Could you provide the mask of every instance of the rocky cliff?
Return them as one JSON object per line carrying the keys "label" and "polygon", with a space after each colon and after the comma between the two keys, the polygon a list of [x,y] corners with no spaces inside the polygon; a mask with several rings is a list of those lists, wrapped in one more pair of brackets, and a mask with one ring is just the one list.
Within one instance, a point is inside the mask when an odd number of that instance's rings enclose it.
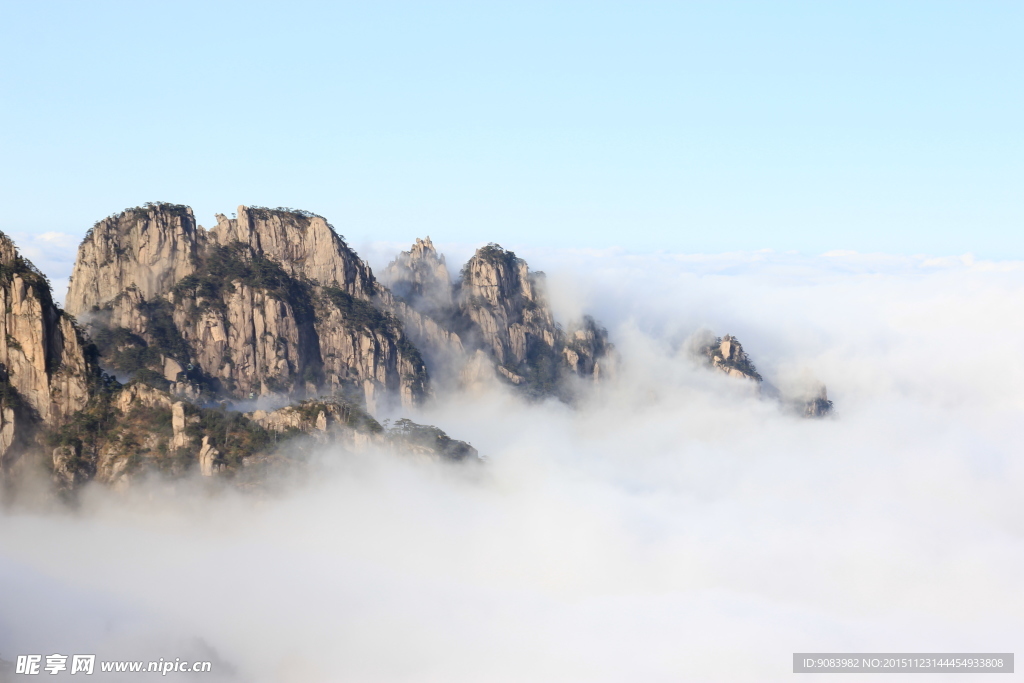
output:
{"label": "rocky cliff", "polygon": [[805,417],[824,417],[833,411],[833,403],[828,398],[825,386],[819,384],[809,387],[803,387],[793,395],[784,395],[774,386],[764,381],[740,343],[736,338],[730,335],[718,338],[709,334],[698,340],[698,354],[712,367],[732,377],[755,382],[763,396],[780,401]]}
{"label": "rocky cliff", "polygon": [[401,252],[383,271],[382,280],[389,290],[385,298],[389,310],[401,321],[408,336],[421,352],[433,381],[449,389],[457,387],[459,371],[465,366],[468,352],[453,324],[452,282],[443,255],[438,254],[429,237],[425,239],[417,239],[409,252]]}
{"label": "rocky cliff", "polygon": [[[498,377],[535,397],[553,395],[567,398],[573,393],[567,378],[599,379],[609,364],[611,347],[605,331],[589,316],[571,326],[567,334],[555,321],[545,296],[543,274],[532,272],[524,260],[494,244],[480,248],[462,269],[460,280],[452,285],[443,257],[437,254],[429,239],[416,241],[411,250],[400,254],[385,270],[385,282],[413,310],[459,340],[463,352],[455,357],[450,351],[444,355],[459,367],[448,369],[451,375],[479,377],[482,357],[488,358]],[[429,355],[434,356],[434,339],[421,341]]]}
{"label": "rocky cliff", "polygon": [[417,238],[408,252],[402,252],[385,269],[382,275],[382,280],[391,290],[395,296],[407,303],[414,309],[428,315],[443,317],[449,315],[453,305],[451,280],[444,256],[438,253],[428,236],[424,239]]}
{"label": "rocky cliff", "polygon": [[[373,415],[384,407],[409,408],[431,396],[428,368],[456,389],[484,381],[502,381],[531,397],[555,396],[570,402],[583,384],[606,377],[615,357],[606,331],[588,316],[564,328],[556,322],[546,298],[544,278],[513,253],[493,244],[477,250],[453,283],[445,261],[428,238],[417,241],[384,270],[385,287],[324,218],[301,210],[240,207],[234,219],[218,215],[216,227],[205,231],[187,206],[159,203],[127,210],[96,223],[81,243],[66,303],[83,325],[53,304],[48,280],[0,233],[0,325],[0,493],[35,471],[67,493],[92,480],[118,487],[154,473],[214,477],[260,488],[283,470],[305,461],[314,447],[330,444],[350,449],[370,446],[451,461],[478,460],[477,450],[434,427],[403,419],[381,425]],[[697,354],[716,370],[756,383],[763,394],[781,397],[759,374],[738,339],[704,337]],[[823,387],[816,385],[787,402],[807,416],[824,416],[833,410]],[[263,399],[285,406],[274,410],[235,411],[232,404]]]}
{"label": "rocky cliff", "polygon": [[[181,205],[151,204],[100,220],[81,243],[67,302],[85,326],[53,304],[48,280],[0,233],[0,296],[4,309],[0,347],[0,496],[5,501],[45,480],[67,495],[89,480],[120,487],[154,472],[176,477],[194,473],[258,486],[270,463],[308,452],[312,445],[331,443],[344,448],[381,447],[399,452],[451,460],[476,459],[476,450],[433,427],[404,420],[383,428],[370,414],[384,402],[408,408],[425,399],[429,387],[424,362],[392,311],[401,306],[322,218],[301,211],[240,208],[236,219],[222,218],[211,232],[195,224],[191,210]],[[276,411],[233,411],[231,401],[257,399],[263,395],[292,404]]]}
{"label": "rocky cliff", "polygon": [[702,347],[701,351],[713,367],[733,377],[748,379],[757,382],[761,382],[762,378],[749,357],[738,340],[730,335],[719,338],[715,338]]}
{"label": "rocky cliff", "polygon": [[387,310],[391,295],[376,282],[371,271],[323,218],[303,211],[239,207],[236,218],[218,217],[218,225],[209,231],[195,225],[189,208],[166,204],[152,204],[140,209],[131,209],[98,223],[83,240],[71,279],[67,308],[85,322],[100,348],[105,364],[125,377],[143,370],[163,377],[171,391],[187,397],[310,397],[325,393],[342,393],[365,402],[372,412],[388,400],[407,407],[422,401],[429,391],[425,365],[415,345],[408,340],[398,319]]}
{"label": "rocky cliff", "polygon": [[44,432],[61,427],[89,401],[91,386],[98,376],[95,360],[87,350],[83,336],[71,318],[53,304],[49,281],[27,260],[20,256],[9,238],[0,232],[0,298],[3,314],[0,318],[0,452],[0,478],[7,482],[23,455],[45,447]]}
{"label": "rocky cliff", "polygon": [[273,209],[239,206],[236,219],[228,219],[218,213],[218,224],[208,233],[218,244],[229,247],[236,244],[246,244],[252,253],[277,263],[288,274],[318,285],[338,287],[357,298],[372,300],[379,292],[371,269],[349,247],[324,218],[306,211],[289,209]]}
{"label": "rocky cliff", "polygon": [[204,236],[197,226],[191,209],[185,206],[164,203],[150,204],[130,209],[97,222],[87,234],[80,247],[65,304],[67,311],[76,316],[107,304],[122,294],[129,285],[133,285],[144,300],[155,300],[167,292],[180,279],[192,273]]}

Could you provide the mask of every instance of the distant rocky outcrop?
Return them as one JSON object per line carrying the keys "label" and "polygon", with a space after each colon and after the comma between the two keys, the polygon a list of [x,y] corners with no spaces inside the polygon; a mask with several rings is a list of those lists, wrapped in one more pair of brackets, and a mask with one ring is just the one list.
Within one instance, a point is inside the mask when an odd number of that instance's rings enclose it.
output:
{"label": "distant rocky outcrop", "polygon": [[809,397],[803,397],[798,400],[797,407],[802,410],[803,415],[807,417],[823,417],[833,412],[833,402],[828,399],[826,387],[820,384],[816,391],[813,391]]}
{"label": "distant rocky outcrop", "polygon": [[383,271],[382,280],[391,290],[394,295],[418,311],[431,316],[445,317],[449,316],[453,306],[452,283],[445,261],[445,257],[437,252],[428,236],[424,239],[417,238],[408,252],[402,252]]}
{"label": "distant rocky outcrop", "polygon": [[713,367],[733,377],[749,379],[758,382],[762,382],[762,377],[756,370],[753,363],[738,340],[730,334],[720,338],[716,338],[701,349],[702,353]]}
{"label": "distant rocky outcrop", "polygon": [[533,397],[554,396],[569,398],[573,388],[566,380],[571,377],[599,380],[611,361],[611,347],[605,331],[589,316],[571,326],[567,334],[555,321],[545,296],[543,274],[530,271],[526,262],[494,243],[480,248],[461,270],[460,279],[452,285],[444,261],[428,239],[416,241],[410,251],[401,253],[385,270],[385,280],[390,288],[415,311],[458,338],[464,352],[456,356],[435,353],[431,339],[423,340],[428,356],[442,355],[457,366],[446,368],[451,376],[479,378],[481,355],[489,359],[497,376]]}
{"label": "distant rocky outcrop", "polygon": [[243,413],[220,406],[199,406],[137,381],[105,391],[71,422],[51,433],[53,479],[61,491],[73,491],[77,485],[92,479],[117,488],[129,487],[136,480],[154,475],[178,477],[192,473],[211,478],[224,478],[245,487],[265,487],[267,478],[281,472],[281,466],[301,465],[318,447],[335,446],[350,450],[375,447],[409,455],[427,455],[438,459],[457,460],[453,452],[478,457],[471,445],[450,438],[435,427],[423,427],[443,435],[444,441],[425,451],[419,444],[405,443],[404,432],[386,429],[358,405],[338,398],[306,400],[273,411],[259,410]]}
{"label": "distant rocky outcrop", "polygon": [[408,419],[400,419],[385,430],[385,438],[392,447],[400,452],[429,457],[438,457],[452,461],[476,461],[480,459],[478,451],[466,442],[450,438],[446,433],[434,426],[418,424]]}
{"label": "distant rocky outcrop", "polygon": [[416,345],[425,361],[432,379],[449,389],[458,383],[453,382],[471,350],[467,350],[453,324],[452,284],[444,256],[439,254],[428,236],[425,240],[417,239],[410,251],[401,253],[382,272],[382,282],[389,290],[384,298],[388,308],[402,323],[410,340]]}
{"label": "distant rocky outcrop", "polygon": [[807,417],[824,417],[833,411],[833,403],[828,399],[825,385],[817,385],[810,390],[804,389],[796,395],[784,395],[774,386],[764,381],[738,340],[732,336],[716,337],[706,334],[699,337],[697,343],[697,352],[710,366],[733,377],[751,381],[756,383],[761,394],[767,398],[777,400],[789,406],[795,411]]}

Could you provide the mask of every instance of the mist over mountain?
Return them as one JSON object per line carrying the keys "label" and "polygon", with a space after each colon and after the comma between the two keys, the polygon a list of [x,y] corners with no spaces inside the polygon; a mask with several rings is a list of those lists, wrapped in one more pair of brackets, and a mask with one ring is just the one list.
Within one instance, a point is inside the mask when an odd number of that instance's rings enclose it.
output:
{"label": "mist over mountain", "polygon": [[[800,653],[941,653],[940,680],[950,657],[1019,652],[1024,638],[1024,184],[1023,2],[570,2],[5,2],[0,31],[0,680],[251,683],[793,683]],[[994,680],[975,669],[956,683]]]}
{"label": "mist over mountain", "polygon": [[[219,662],[210,680],[305,680],[788,680],[792,651],[1009,650],[1021,639],[1019,577],[1023,569],[1019,450],[1024,366],[1009,350],[1024,344],[1024,267],[1019,263],[835,253],[814,257],[770,253],[697,255],[527,251],[484,246],[457,271],[425,237],[372,270],[315,215],[248,208],[202,232],[186,209],[159,205],[118,214],[97,226],[83,244],[65,314],[48,302],[43,276],[8,249],[2,291],[8,298],[7,383],[40,418],[22,424],[14,407],[11,478],[32,462],[42,477],[19,480],[0,525],[0,659],[19,652],[97,652],[111,660],[186,657]],[[63,462],[84,468],[69,481],[56,466],[52,440],[98,404],[111,422]],[[88,471],[88,445],[98,449],[95,474]]]}
{"label": "mist over mountain", "polygon": [[[308,451],[309,442],[344,444],[349,450],[381,445],[458,460],[479,455],[477,449],[433,426],[419,424],[400,414],[503,383],[527,400],[555,399],[576,406],[613,379],[619,362],[607,332],[593,317],[582,312],[564,325],[556,321],[548,302],[546,279],[515,254],[493,243],[478,249],[453,279],[428,236],[387,264],[381,281],[323,217],[301,210],[240,206],[232,219],[218,213],[216,226],[207,231],[184,204],[151,203],[98,220],[80,243],[63,310],[55,305],[47,279],[3,236],[3,296],[11,302],[0,357],[4,358],[0,466],[5,499],[14,500],[20,491],[51,488],[71,502],[84,484],[95,480],[122,489],[147,476],[184,477],[196,474],[251,486],[276,478],[270,463],[290,462],[289,454]],[[765,382],[737,339],[703,333],[688,349],[694,361],[755,384],[762,395],[781,400],[779,389]],[[821,386],[814,396],[784,399],[797,411],[816,418],[830,413],[832,405]]]}

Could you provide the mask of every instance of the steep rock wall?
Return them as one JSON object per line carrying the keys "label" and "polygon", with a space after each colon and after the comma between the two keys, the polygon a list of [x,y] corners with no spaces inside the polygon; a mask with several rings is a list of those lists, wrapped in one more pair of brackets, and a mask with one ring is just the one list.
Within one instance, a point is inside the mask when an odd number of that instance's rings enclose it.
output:
{"label": "steep rock wall", "polygon": [[316,284],[339,287],[351,295],[368,300],[376,295],[376,284],[371,270],[339,236],[323,217],[308,212],[239,206],[234,220],[217,214],[218,223],[210,232],[211,237],[221,245],[240,243],[248,245],[254,252],[277,262],[292,276],[303,277]]}
{"label": "steep rock wall", "polygon": [[133,284],[145,300],[163,295],[179,280],[193,272],[195,259],[204,236],[197,226],[191,209],[185,206],[159,203],[131,209],[99,221],[87,234],[79,248],[65,304],[67,311],[77,316],[104,305],[118,296]]}
{"label": "steep rock wall", "polygon": [[417,238],[408,252],[401,252],[384,270],[381,279],[398,299],[403,300],[415,310],[431,315],[446,315],[453,306],[451,279],[443,256],[437,252],[428,236],[424,239]]}
{"label": "steep rock wall", "polygon": [[126,376],[145,370],[159,375],[183,395],[213,394],[245,398],[272,394],[301,398],[344,388],[346,395],[361,393],[369,405],[378,406],[385,400],[411,406],[429,393],[425,365],[397,319],[387,312],[395,305],[388,291],[376,282],[371,271],[322,217],[300,211],[239,207],[236,219],[218,216],[218,225],[208,232],[194,224],[190,208],[160,204],[126,212],[98,223],[81,245],[72,284],[77,308],[88,320],[108,365]]}
{"label": "steep rock wall", "polygon": [[479,249],[462,270],[462,279],[458,294],[460,313],[471,322],[481,344],[487,348],[499,365],[509,371],[516,372],[531,356],[541,358],[555,353],[558,333],[552,315],[541,295],[541,278],[530,272],[525,261],[495,245]]}
{"label": "steep rock wall", "polygon": [[[385,280],[399,298],[395,310],[431,364],[432,374],[458,378],[460,385],[475,385],[488,376],[497,376],[535,396],[559,395],[566,399],[573,391],[566,381],[570,376],[597,380],[608,374],[612,352],[606,332],[589,316],[571,326],[567,335],[555,321],[544,294],[543,274],[532,273],[524,260],[494,244],[483,247],[462,268],[460,281],[453,286],[443,259],[428,239],[417,240],[409,251],[401,253],[385,270]],[[494,372],[483,371],[481,351],[494,363]]]}
{"label": "steep rock wall", "polygon": [[175,324],[191,350],[191,360],[208,375],[218,379],[227,393],[238,396],[273,394],[294,395],[316,394],[316,374],[320,364],[319,348],[311,316],[296,310],[295,302],[276,297],[264,290],[236,281],[217,303],[223,305],[200,308],[193,299],[182,296],[174,299],[173,317]]}
{"label": "steep rock wall", "polygon": [[0,233],[0,320],[0,471],[7,472],[16,459],[27,450],[40,445],[40,438],[45,431],[58,428],[86,405],[90,396],[90,378],[97,371],[85,347],[84,339],[70,318],[53,303],[48,280],[29,262],[20,256],[9,238]]}

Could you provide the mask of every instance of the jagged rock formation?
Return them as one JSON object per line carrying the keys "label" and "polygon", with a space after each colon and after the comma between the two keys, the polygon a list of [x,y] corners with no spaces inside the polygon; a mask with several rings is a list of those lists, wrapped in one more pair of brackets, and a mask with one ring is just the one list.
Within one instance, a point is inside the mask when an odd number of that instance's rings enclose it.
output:
{"label": "jagged rock formation", "polygon": [[206,477],[236,467],[246,458],[271,445],[269,435],[236,413],[200,407],[140,382],[123,386],[109,381],[95,394],[87,407],[78,413],[72,421],[50,435],[55,483],[63,490],[73,490],[77,484],[91,479],[117,487],[127,486],[135,478],[150,471],[178,477],[196,468]]}
{"label": "jagged rock formation", "polygon": [[515,385],[530,383],[544,390],[557,381],[557,365],[553,362],[558,353],[558,333],[551,313],[541,296],[542,276],[530,272],[525,261],[495,245],[489,245],[480,249],[464,266],[458,293],[459,308],[467,329],[495,360],[499,372]]}
{"label": "jagged rock formation", "polygon": [[555,322],[543,292],[543,274],[531,272],[524,260],[494,244],[480,248],[461,270],[461,280],[452,286],[442,257],[438,255],[429,239],[417,241],[409,252],[403,252],[386,269],[386,283],[417,312],[458,339],[463,351],[454,358],[452,353],[437,353],[435,339],[428,334],[422,341],[429,357],[445,356],[457,366],[448,368],[449,374],[461,376],[463,384],[482,375],[481,352],[490,358],[497,375],[533,396],[557,395],[565,398],[571,393],[565,382],[567,375],[598,380],[608,362],[611,348],[606,333],[592,318],[586,317],[566,333]]}
{"label": "jagged rock formation", "polygon": [[338,399],[308,400],[273,411],[259,410],[247,413],[198,406],[138,381],[98,393],[88,408],[77,415],[76,419],[51,435],[54,480],[66,492],[90,478],[117,488],[129,487],[133,481],[155,474],[177,478],[196,471],[201,477],[224,477],[244,487],[264,487],[280,465],[295,466],[310,458],[314,448],[328,444],[352,450],[370,447],[386,448],[405,455],[431,455],[441,459],[454,460],[477,455],[475,449],[461,441],[451,439],[437,428],[420,426],[423,430],[435,430],[440,439],[429,453],[418,444],[405,441],[405,431],[384,428],[357,404]]}
{"label": "jagged rock formation", "polygon": [[190,209],[176,205],[152,204],[100,221],[82,242],[71,280],[67,309],[87,322],[108,366],[125,374],[147,371],[168,381],[167,388],[187,397],[224,395],[242,399],[271,395],[301,398],[329,392],[361,397],[372,411],[389,399],[408,407],[422,400],[429,391],[425,366],[415,345],[408,340],[398,319],[387,311],[391,295],[376,282],[371,272],[322,217],[301,211],[239,207],[236,219],[218,216],[218,225],[208,232],[194,223]]}
{"label": "jagged rock formation", "polygon": [[[118,488],[152,472],[229,479],[241,486],[255,486],[307,457],[314,446],[375,447],[449,461],[478,460],[477,450],[434,427],[402,419],[382,425],[371,415],[385,403],[413,407],[431,394],[426,365],[461,386],[502,380],[534,397],[574,398],[573,378],[597,381],[607,374],[613,355],[605,330],[588,316],[564,329],[555,320],[545,298],[543,274],[531,272],[524,260],[494,244],[478,249],[453,284],[444,260],[427,237],[399,256],[384,272],[392,294],[323,218],[304,211],[239,207],[236,219],[221,216],[209,232],[197,224],[188,206],[159,203],[125,211],[98,222],[82,241],[66,303],[86,329],[53,304],[48,280],[0,233],[0,300],[4,305],[0,338],[0,494],[34,465],[65,493],[92,479]],[[699,353],[711,366],[770,391],[735,337],[708,339]],[[790,402],[807,416],[823,416],[833,409],[823,387]],[[230,409],[232,400],[262,398],[292,403],[282,408],[244,413]]]}
{"label": "jagged rock formation", "polygon": [[566,335],[562,353],[565,362],[570,370],[577,376],[600,381],[610,370],[611,365],[609,357],[613,348],[612,344],[608,341],[608,332],[589,315],[585,315],[582,320],[572,325]]}
{"label": "jagged rock formation", "polygon": [[22,454],[41,445],[39,437],[43,430],[57,428],[86,405],[96,367],[93,358],[86,353],[83,337],[72,320],[53,304],[48,280],[30,262],[20,256],[9,238],[0,232],[0,303],[4,307],[0,320],[0,476],[5,478]]}
{"label": "jagged rock formation", "polygon": [[450,385],[458,369],[465,364],[467,351],[460,336],[453,328],[452,284],[443,255],[439,254],[428,237],[422,240],[418,238],[409,252],[402,252],[383,270],[382,281],[389,289],[384,298],[390,310],[402,323],[407,335],[420,351],[428,367],[432,380]]}
{"label": "jagged rock formation", "polygon": [[317,442],[343,441],[355,446],[371,445],[377,442],[373,438],[383,432],[383,427],[372,417],[352,404],[334,399],[325,400],[309,400],[272,411],[258,410],[245,415],[266,429],[279,434],[306,433],[312,435]]}
{"label": "jagged rock formation", "polygon": [[402,252],[384,270],[382,280],[391,290],[395,296],[405,301],[413,308],[428,315],[448,316],[453,304],[451,279],[443,256],[437,252],[428,236],[424,239],[417,238],[409,252]]}
{"label": "jagged rock formation", "polygon": [[[426,374],[416,348],[405,338],[399,321],[385,309],[395,301],[323,219],[297,211],[241,211],[242,219],[223,220],[210,234],[195,224],[190,210],[179,205],[151,204],[98,222],[81,246],[69,300],[95,336],[95,344],[72,317],[54,305],[48,280],[0,233],[0,302],[4,303],[0,341],[0,499],[14,499],[22,483],[47,477],[59,492],[70,493],[91,479],[119,488],[152,471],[177,477],[191,472],[237,480],[242,467],[279,450],[282,444],[301,452],[311,433],[348,434],[337,442],[358,447],[378,431],[385,445],[403,453],[422,454],[423,449],[385,431],[365,410],[381,393],[412,405],[426,394]],[[326,390],[338,396],[316,404],[321,410],[311,424],[301,420],[283,426],[281,410],[262,421],[225,407],[203,407],[210,397],[274,393],[285,396]],[[452,453],[476,451],[445,436],[447,446],[434,449],[437,457],[453,459]],[[101,362],[134,378],[126,386],[101,370]],[[298,232],[297,244],[284,244],[282,233]],[[304,414],[308,402],[283,410]]]}
{"label": "jagged rock formation", "polygon": [[478,451],[466,442],[453,439],[436,427],[418,424],[407,419],[397,420],[393,426],[382,425],[364,412],[351,404],[335,400],[310,400],[273,411],[256,411],[245,415],[268,430],[285,435],[300,433],[310,434],[317,443],[339,443],[353,447],[373,446],[390,448],[404,453],[427,456],[456,461],[479,458]]}
{"label": "jagged rock formation", "polygon": [[454,461],[470,460],[474,461],[479,459],[478,451],[466,442],[453,439],[436,427],[418,424],[407,419],[400,419],[390,428],[386,430],[386,437],[391,446],[397,450],[423,456],[436,457]]}
{"label": "jagged rock formation", "polygon": [[831,413],[833,409],[833,402],[827,398],[826,386],[822,385],[809,398],[805,398],[798,403],[805,417],[822,417]]}
{"label": "jagged rock formation", "polygon": [[375,280],[369,267],[347,245],[322,216],[299,210],[238,206],[237,219],[229,219],[217,214],[218,225],[208,233],[220,245],[229,247],[236,244],[247,244],[252,252],[275,262],[291,276],[304,278],[315,284],[338,287],[355,297],[370,301],[378,293]]}
{"label": "jagged rock formation", "polygon": [[713,367],[720,370],[733,377],[748,379],[758,382],[762,381],[761,375],[757,371],[749,357],[738,340],[730,335],[717,339],[710,343],[701,350]]}
{"label": "jagged rock formation", "polygon": [[162,203],[150,203],[142,207],[130,209],[97,222],[87,234],[79,249],[75,270],[65,302],[66,309],[75,316],[106,304],[122,294],[129,285],[134,285],[142,299],[153,300],[165,293],[178,281],[194,271],[196,257],[202,241],[191,209],[186,206]]}
{"label": "jagged rock formation", "polygon": [[709,336],[698,343],[698,353],[712,367],[733,377],[755,382],[762,395],[780,401],[806,417],[824,417],[832,412],[833,404],[828,398],[825,386],[821,384],[808,394],[788,397],[782,395],[777,388],[764,381],[740,343],[735,337],[728,335],[720,338]]}

